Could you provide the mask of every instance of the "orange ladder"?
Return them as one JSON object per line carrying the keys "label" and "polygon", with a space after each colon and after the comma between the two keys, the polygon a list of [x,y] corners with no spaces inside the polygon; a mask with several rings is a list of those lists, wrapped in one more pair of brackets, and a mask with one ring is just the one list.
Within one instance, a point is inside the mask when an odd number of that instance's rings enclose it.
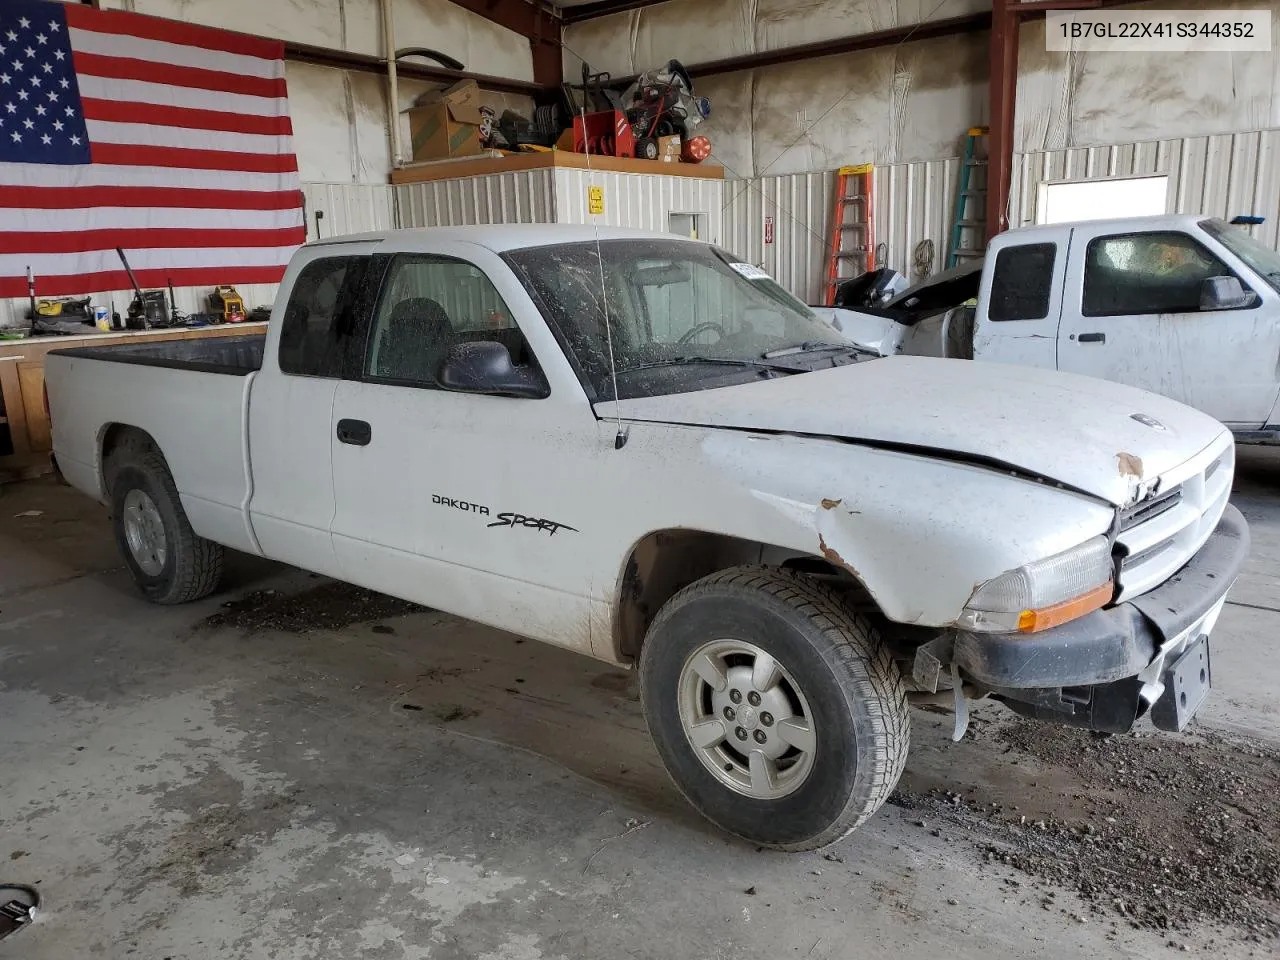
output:
{"label": "orange ladder", "polygon": [[[840,167],[836,173],[836,186],[825,297],[824,303],[829,306],[834,304],[835,294],[839,284],[866,271],[874,270],[876,266],[874,227],[873,163]],[[851,261],[853,273],[846,273],[842,268],[844,261]]]}

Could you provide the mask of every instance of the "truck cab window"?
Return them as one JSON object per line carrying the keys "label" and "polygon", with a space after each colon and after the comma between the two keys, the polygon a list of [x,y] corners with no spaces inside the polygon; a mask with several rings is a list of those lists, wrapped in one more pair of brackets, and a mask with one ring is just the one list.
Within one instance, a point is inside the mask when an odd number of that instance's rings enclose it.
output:
{"label": "truck cab window", "polygon": [[370,257],[348,257],[320,258],[306,265],[299,274],[286,307],[280,335],[279,366],[284,373],[315,377],[340,378],[351,373],[351,361],[359,350],[361,329],[359,303],[365,278],[369,271]]}
{"label": "truck cab window", "polygon": [[1083,288],[1082,311],[1085,316],[1115,316],[1199,313],[1201,292],[1205,279],[1236,275],[1220,259],[1186,234],[1170,231],[1097,237],[1087,247]]}
{"label": "truck cab window", "polygon": [[989,301],[988,318],[992,321],[1039,320],[1046,318],[1049,312],[1057,247],[1055,243],[1039,243],[1007,247],[999,251],[996,259]]}
{"label": "truck cab window", "polygon": [[370,378],[423,387],[436,387],[439,368],[452,346],[465,342],[492,341],[504,344],[516,365],[533,363],[531,352],[506,303],[485,274],[473,264],[451,258],[429,255],[410,255],[397,257],[392,263],[376,313],[365,370]]}

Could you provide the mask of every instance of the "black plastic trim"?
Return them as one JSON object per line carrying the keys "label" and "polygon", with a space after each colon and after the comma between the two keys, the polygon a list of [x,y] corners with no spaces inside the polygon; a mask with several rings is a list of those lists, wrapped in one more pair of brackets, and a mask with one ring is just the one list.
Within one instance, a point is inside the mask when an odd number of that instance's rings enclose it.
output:
{"label": "black plastic trim", "polygon": [[955,636],[953,659],[967,676],[986,686],[1011,689],[1049,688],[1106,684],[1135,675],[1149,665],[1158,647],[1202,618],[1230,589],[1247,556],[1250,538],[1246,521],[1235,506],[1227,505],[1219,524],[1199,552],[1167,582],[1137,598],[1038,634],[980,634],[961,632]]}
{"label": "black plastic trim", "polygon": [[[139,365],[236,376],[244,376],[261,369],[261,355],[256,366],[250,366],[184,359],[177,356],[149,355],[141,351],[152,344],[135,344],[125,343],[96,346],[68,348],[49,351],[53,355],[117,363]],[[239,336],[232,334],[216,337],[200,338],[192,342],[209,346],[211,341],[233,341],[247,344],[259,341],[265,344],[266,333],[255,336]],[[164,346],[171,347],[173,342],[164,342]]]}

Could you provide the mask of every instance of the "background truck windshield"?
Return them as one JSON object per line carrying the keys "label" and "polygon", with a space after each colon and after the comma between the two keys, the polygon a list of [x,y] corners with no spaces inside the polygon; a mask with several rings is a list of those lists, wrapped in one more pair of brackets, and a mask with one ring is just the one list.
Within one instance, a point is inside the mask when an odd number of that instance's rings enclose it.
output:
{"label": "background truck windshield", "polygon": [[[772,363],[763,355],[789,346],[828,344],[847,346],[848,340],[758,269],[706,244],[656,238],[600,241],[581,243],[545,246],[510,252],[505,256],[577,361],[599,400],[613,398],[604,310],[607,306],[620,397],[682,392],[760,376]],[[687,362],[692,358],[722,362]]]}
{"label": "background truck windshield", "polygon": [[1218,219],[1201,221],[1201,227],[1230,250],[1246,264],[1261,276],[1272,288],[1280,292],[1280,254],[1256,239],[1243,228],[1237,227]]}

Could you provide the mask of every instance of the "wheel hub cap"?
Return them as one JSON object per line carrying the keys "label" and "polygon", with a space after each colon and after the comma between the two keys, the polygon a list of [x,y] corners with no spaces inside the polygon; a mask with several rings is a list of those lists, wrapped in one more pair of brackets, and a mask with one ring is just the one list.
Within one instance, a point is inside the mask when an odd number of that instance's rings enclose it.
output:
{"label": "wheel hub cap", "polygon": [[163,521],[157,506],[150,496],[142,490],[136,488],[129,491],[124,500],[122,515],[125,538],[131,554],[140,569],[148,576],[159,576],[164,569],[167,553]]}
{"label": "wheel hub cap", "polygon": [[679,685],[679,711],[685,734],[700,760],[719,781],[735,791],[756,799],[777,799],[796,790],[811,771],[817,749],[809,706],[794,677],[765,650],[747,641],[723,639],[709,642],[694,651],[682,669]]}

